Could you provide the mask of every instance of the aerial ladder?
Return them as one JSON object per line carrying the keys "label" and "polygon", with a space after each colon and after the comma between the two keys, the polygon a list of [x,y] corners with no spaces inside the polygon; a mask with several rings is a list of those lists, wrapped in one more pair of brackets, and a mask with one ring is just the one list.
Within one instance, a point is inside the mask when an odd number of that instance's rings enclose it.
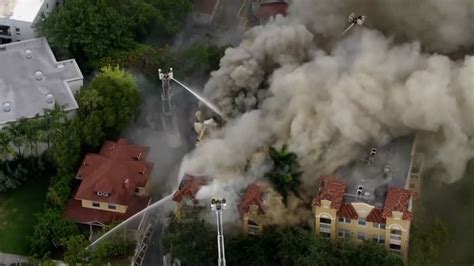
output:
{"label": "aerial ladder", "polygon": [[226,266],[225,252],[224,239],[223,228],[222,215],[223,211],[226,206],[226,200],[224,199],[219,200],[217,199],[212,199],[211,202],[211,208],[216,212],[217,222],[217,230],[218,252],[218,266]]}

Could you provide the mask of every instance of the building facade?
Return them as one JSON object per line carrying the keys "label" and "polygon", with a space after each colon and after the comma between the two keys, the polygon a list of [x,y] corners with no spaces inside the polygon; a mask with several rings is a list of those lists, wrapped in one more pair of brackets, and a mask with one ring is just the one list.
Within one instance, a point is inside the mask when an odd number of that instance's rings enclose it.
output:
{"label": "building facade", "polygon": [[205,185],[209,183],[210,179],[206,177],[202,176],[194,176],[187,174],[183,178],[179,186],[177,191],[173,195],[172,199],[176,204],[176,208],[175,213],[178,219],[179,219],[188,211],[195,208],[204,208],[208,203],[196,199],[196,195],[200,188]]}
{"label": "building facade", "polygon": [[150,184],[149,180],[153,167],[153,163],[146,161],[149,148],[129,143],[124,139],[120,139],[116,142],[109,141],[105,142],[98,154],[87,154],[82,163],[76,175],[76,179],[81,182],[74,194],[74,198],[70,200],[66,208],[65,215],[68,218],[82,224],[97,225],[101,226],[116,221],[122,221],[143,209],[149,204],[150,200],[149,196]]}
{"label": "building facade", "polygon": [[74,59],[61,61],[57,61],[46,39],[41,38],[1,45],[0,46],[0,129],[8,123],[17,121],[21,118],[31,118],[43,115],[45,110],[54,108],[56,104],[63,107],[65,112],[73,112],[79,107],[73,94],[77,93],[83,84],[83,76],[75,60]]}
{"label": "building facade", "polygon": [[411,220],[413,216],[412,211],[413,202],[420,187],[423,158],[416,148],[417,144],[412,137],[404,137],[382,147],[370,149],[367,157],[337,171],[334,176],[326,176],[321,178],[319,190],[313,201],[313,208],[315,220],[314,228],[317,234],[334,240],[339,239],[346,239],[354,241],[374,241],[384,246],[390,253],[400,255],[406,260],[408,253]]}
{"label": "building facade", "polygon": [[264,218],[265,214],[264,203],[264,197],[265,191],[270,187],[266,184],[262,183],[255,183],[248,186],[239,204],[239,210],[242,216],[243,228],[244,234],[252,234],[254,235],[259,234],[263,231],[265,224]]}
{"label": "building facade", "polygon": [[55,8],[59,6],[63,3],[63,0],[2,0],[0,3],[0,45],[12,42],[16,42],[36,38],[37,35],[34,28],[37,23],[51,12]]}

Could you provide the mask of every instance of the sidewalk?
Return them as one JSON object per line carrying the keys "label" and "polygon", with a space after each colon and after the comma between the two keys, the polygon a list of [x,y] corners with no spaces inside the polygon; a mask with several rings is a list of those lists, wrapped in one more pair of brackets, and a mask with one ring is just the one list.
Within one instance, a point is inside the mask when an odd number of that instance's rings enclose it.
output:
{"label": "sidewalk", "polygon": [[19,263],[26,263],[28,262],[28,258],[23,256],[13,254],[1,253],[0,251],[0,264],[1,266],[5,265],[9,265]]}

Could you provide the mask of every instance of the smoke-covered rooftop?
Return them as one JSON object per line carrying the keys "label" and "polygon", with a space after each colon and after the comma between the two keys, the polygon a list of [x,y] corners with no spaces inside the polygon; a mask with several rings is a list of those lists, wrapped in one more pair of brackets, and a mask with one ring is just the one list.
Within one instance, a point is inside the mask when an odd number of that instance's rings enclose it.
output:
{"label": "smoke-covered rooftop", "polygon": [[405,188],[405,186],[411,162],[411,151],[413,143],[413,136],[408,136],[399,138],[381,147],[367,146],[358,158],[350,164],[341,168],[337,171],[336,175],[345,179],[347,185],[344,198],[346,202],[365,202],[379,208],[383,208],[388,188],[390,187]]}

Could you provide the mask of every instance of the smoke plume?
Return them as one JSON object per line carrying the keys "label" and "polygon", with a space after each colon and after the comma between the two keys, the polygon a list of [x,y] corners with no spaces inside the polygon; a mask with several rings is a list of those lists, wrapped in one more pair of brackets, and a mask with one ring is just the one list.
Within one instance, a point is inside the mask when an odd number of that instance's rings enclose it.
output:
{"label": "smoke plume", "polygon": [[[467,20],[473,13],[473,2],[459,0],[460,7],[449,1],[419,1],[408,6],[408,1],[322,1],[298,0],[291,6],[288,18],[278,17],[263,26],[258,26],[248,31],[240,45],[235,48],[229,48],[220,63],[220,69],[212,73],[204,91],[206,97],[216,103],[228,117],[234,118],[228,125],[193,152],[188,172],[211,175],[216,181],[199,193],[202,199],[220,194],[233,194],[232,200],[238,200],[247,184],[263,177],[269,163],[264,159],[252,161],[253,155],[266,146],[288,144],[290,150],[297,154],[304,172],[302,190],[309,196],[316,194],[315,181],[319,176],[332,173],[336,169],[356,158],[362,147],[369,143],[384,144],[397,137],[421,131],[432,152],[430,163],[440,166],[446,171],[442,181],[454,182],[462,176],[468,161],[474,157],[474,57],[468,55],[462,60],[454,61],[444,55],[423,53],[422,46],[434,51],[451,52],[472,43],[474,31]],[[347,25],[347,15],[352,11],[367,15],[368,27],[355,27],[342,39],[334,39]],[[332,45],[327,49],[321,49],[323,43]],[[399,43],[399,38],[413,41]],[[279,215],[275,215],[273,222],[278,222]],[[371,29],[372,25],[380,30]]]}

